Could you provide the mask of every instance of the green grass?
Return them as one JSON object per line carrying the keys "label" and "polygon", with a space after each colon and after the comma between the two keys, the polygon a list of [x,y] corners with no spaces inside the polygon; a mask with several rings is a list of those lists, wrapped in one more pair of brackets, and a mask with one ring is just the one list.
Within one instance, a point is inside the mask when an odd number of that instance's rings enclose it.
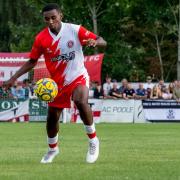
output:
{"label": "green grass", "polygon": [[98,161],[94,164],[89,164],[85,163],[85,157],[87,149],[87,139],[82,124],[61,124],[60,139],[59,141],[61,153],[52,164],[39,164],[42,155],[47,151],[45,127],[45,123],[0,123],[0,180],[180,180],[180,124],[99,124],[96,126],[98,135],[101,143],[100,156]]}

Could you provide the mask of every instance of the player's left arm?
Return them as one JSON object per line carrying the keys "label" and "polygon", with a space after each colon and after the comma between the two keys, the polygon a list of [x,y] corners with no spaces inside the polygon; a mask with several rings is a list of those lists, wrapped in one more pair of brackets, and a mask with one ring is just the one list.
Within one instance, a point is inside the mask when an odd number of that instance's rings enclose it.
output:
{"label": "player's left arm", "polygon": [[99,36],[98,35],[96,39],[92,39],[90,38],[86,40],[83,40],[84,43],[85,41],[86,46],[91,47],[106,47],[107,43],[102,37]]}
{"label": "player's left arm", "polygon": [[87,29],[82,26],[80,26],[78,34],[79,39],[81,43],[81,45],[84,45],[90,47],[104,47],[108,44],[107,43],[101,36],[98,36],[92,32],[88,31]]}

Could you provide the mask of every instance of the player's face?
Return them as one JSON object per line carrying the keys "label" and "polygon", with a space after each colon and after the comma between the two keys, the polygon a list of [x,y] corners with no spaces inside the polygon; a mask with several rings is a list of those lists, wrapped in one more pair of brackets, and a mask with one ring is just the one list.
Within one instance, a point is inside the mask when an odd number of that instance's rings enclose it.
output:
{"label": "player's face", "polygon": [[54,10],[46,11],[43,13],[44,20],[45,22],[52,32],[56,32],[58,33],[60,29],[61,26],[62,14],[55,9]]}

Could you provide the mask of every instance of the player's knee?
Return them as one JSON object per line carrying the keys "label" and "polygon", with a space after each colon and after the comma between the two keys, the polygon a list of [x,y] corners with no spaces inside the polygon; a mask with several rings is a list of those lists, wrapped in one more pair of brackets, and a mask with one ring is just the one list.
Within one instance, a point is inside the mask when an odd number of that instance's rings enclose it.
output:
{"label": "player's knee", "polygon": [[74,102],[77,107],[78,108],[82,108],[86,106],[87,104],[88,103],[84,100],[75,100]]}

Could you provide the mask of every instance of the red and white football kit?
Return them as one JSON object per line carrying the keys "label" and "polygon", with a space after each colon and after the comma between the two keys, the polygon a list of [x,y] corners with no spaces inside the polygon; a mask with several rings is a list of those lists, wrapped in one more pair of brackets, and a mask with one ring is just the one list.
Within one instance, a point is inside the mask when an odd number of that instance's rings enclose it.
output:
{"label": "red and white football kit", "polygon": [[70,107],[70,100],[72,92],[75,87],[80,84],[89,86],[89,77],[86,69],[84,65],[84,57],[82,49],[82,46],[86,44],[84,41],[90,38],[93,39],[97,39],[97,36],[80,25],[65,23],[61,22],[61,28],[60,32],[56,35],[51,32],[49,28],[43,29],[36,37],[30,54],[30,58],[36,60],[43,54],[45,59],[46,66],[50,74],[52,79],[57,83],[58,87],[58,94],[54,101],[49,103],[49,107],[50,106],[61,108],[66,108]]}

